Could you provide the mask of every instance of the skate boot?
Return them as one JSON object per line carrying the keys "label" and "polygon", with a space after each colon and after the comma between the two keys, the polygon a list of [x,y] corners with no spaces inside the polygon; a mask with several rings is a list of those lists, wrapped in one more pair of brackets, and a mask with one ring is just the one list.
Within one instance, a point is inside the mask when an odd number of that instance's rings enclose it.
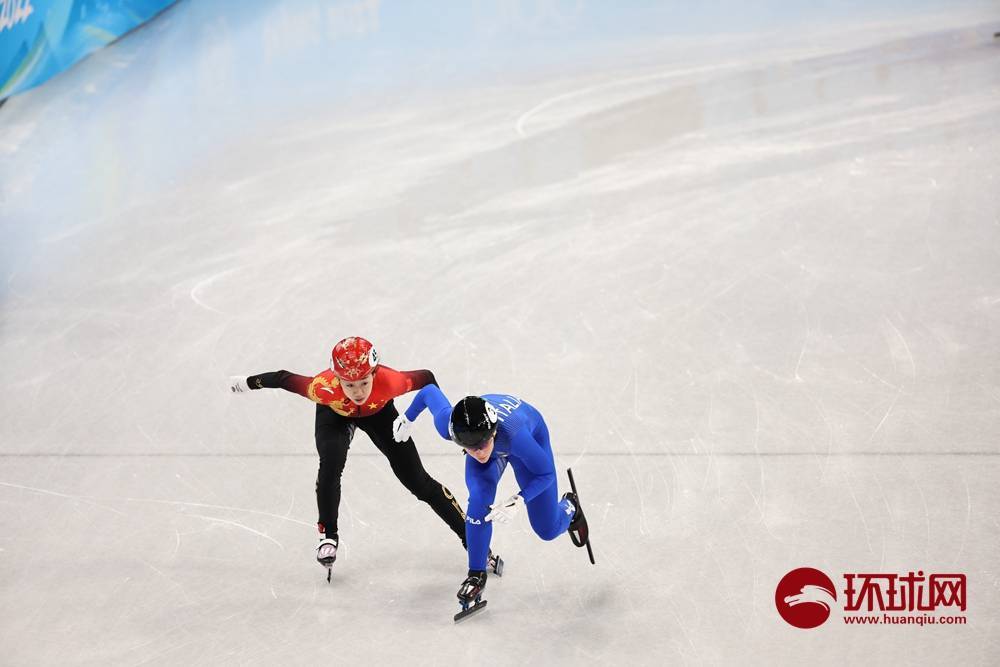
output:
{"label": "skate boot", "polygon": [[316,552],[316,558],[319,563],[327,569],[327,581],[331,581],[332,565],[336,560],[339,541],[337,535],[330,538],[323,538],[317,547]]}
{"label": "skate boot", "polygon": [[571,503],[574,509],[573,517],[569,524],[567,530],[575,546],[580,547],[585,546],[589,536],[589,531],[587,522],[580,505],[579,500],[575,493],[567,492],[562,497],[563,500]]}
{"label": "skate boot", "polygon": [[462,584],[457,595],[462,611],[455,615],[454,621],[458,622],[486,607],[487,602],[481,598],[486,584],[486,570],[469,570],[468,576]]}

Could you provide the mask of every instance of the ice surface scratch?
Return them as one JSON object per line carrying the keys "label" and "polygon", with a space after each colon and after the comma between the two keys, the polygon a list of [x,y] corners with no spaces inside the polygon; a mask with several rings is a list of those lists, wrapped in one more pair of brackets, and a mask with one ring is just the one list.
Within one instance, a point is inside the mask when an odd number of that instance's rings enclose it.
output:
{"label": "ice surface scratch", "polygon": [[205,309],[223,315],[227,315],[224,312],[210,306],[202,301],[199,297],[199,293],[205,288],[217,280],[237,270],[235,269],[227,269],[227,270],[217,273],[202,280],[193,287],[190,292],[190,297],[196,304]]}
{"label": "ice surface scratch", "polygon": [[135,425],[138,431],[152,444],[156,444],[152,437],[144,430],[140,424],[136,423]]}
{"label": "ice surface scratch", "polygon": [[305,522],[285,516],[263,511],[235,507],[175,500],[144,499],[138,498],[123,498],[128,502],[138,502],[184,506],[240,512],[265,516],[283,520],[300,525],[313,527],[313,524]]}
{"label": "ice surface scratch", "polygon": [[563,101],[586,96],[597,91],[666,79],[674,78],[689,74],[695,74],[708,71],[719,70],[733,67],[736,65],[729,63],[716,64],[682,70],[672,69],[668,71],[622,79],[615,79],[611,81],[581,88],[554,96],[543,101],[522,114],[518,119],[515,125],[515,130],[520,137],[526,137],[525,125],[534,116],[548,108]]}
{"label": "ice surface scratch", "polygon": [[0,482],[0,486],[4,486],[33,492],[58,497],[75,500],[124,516],[128,516],[125,512],[102,504],[97,502],[88,496],[65,494],[44,489],[14,484],[10,483]]}
{"label": "ice surface scratch", "polygon": [[859,364],[859,366],[876,379],[880,382],[893,389],[898,390],[901,389],[896,385],[887,381],[863,364]]}
{"label": "ice surface scratch", "polygon": [[3,486],[20,489],[53,496],[71,499],[81,499],[80,496],[71,495],[38,488],[3,482],[0,482],[0,486]]}
{"label": "ice surface scratch", "polygon": [[896,338],[903,348],[905,352],[907,360],[910,366],[910,377],[915,377],[916,375],[915,363],[912,353],[904,336],[888,317],[883,317],[885,321],[894,333]]}
{"label": "ice surface scratch", "polygon": [[811,335],[811,330],[808,324],[804,335],[802,344],[795,368],[793,374],[794,379],[799,382],[803,381],[802,377],[799,375],[799,371],[809,339]]}
{"label": "ice surface scratch", "polygon": [[[755,429],[753,441],[753,447],[759,472],[760,496],[759,500],[751,491],[751,495],[754,499],[756,505],[760,516],[760,522],[767,533],[777,540],[778,538],[772,533],[767,525],[765,516],[766,498],[766,490],[764,464],[763,460],[760,456],[759,439],[761,427],[760,416],[760,406],[756,389],[752,389],[752,396],[754,401],[755,413]],[[748,483],[747,487],[749,491]]]}
{"label": "ice surface scratch", "polygon": [[283,550],[283,545],[279,542],[270,536],[238,522],[228,520],[210,516],[197,514],[188,514],[184,516],[188,516],[193,517],[236,527],[244,530],[264,538],[272,542]]}
{"label": "ice surface scratch", "polygon": [[889,416],[902,393],[899,389],[892,400],[887,410],[869,438],[868,442],[871,443]]}
{"label": "ice surface scratch", "polygon": [[169,581],[170,579],[164,572],[154,566],[150,563],[145,560],[140,558],[140,562],[161,577]]}

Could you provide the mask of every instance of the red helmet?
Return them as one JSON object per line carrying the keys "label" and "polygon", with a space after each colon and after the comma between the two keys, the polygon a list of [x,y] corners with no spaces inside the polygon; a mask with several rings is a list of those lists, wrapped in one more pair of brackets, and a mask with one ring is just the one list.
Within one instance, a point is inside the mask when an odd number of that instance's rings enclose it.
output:
{"label": "red helmet", "polygon": [[342,380],[353,381],[361,379],[373,371],[378,365],[378,357],[377,352],[372,343],[362,337],[348,337],[338,342],[333,348],[331,358],[331,369],[336,376]]}

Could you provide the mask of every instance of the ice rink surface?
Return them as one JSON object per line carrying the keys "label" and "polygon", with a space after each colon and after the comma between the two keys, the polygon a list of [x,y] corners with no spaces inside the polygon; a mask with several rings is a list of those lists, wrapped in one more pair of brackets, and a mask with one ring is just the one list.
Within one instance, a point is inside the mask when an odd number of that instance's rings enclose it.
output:
{"label": "ice rink surface", "polygon": [[[491,61],[491,15],[449,48],[390,41],[399,26],[386,3],[273,5],[238,17],[187,2],[78,67],[0,108],[0,369],[0,642],[3,664],[530,664],[1000,664],[1000,55],[998,11],[939,14],[921,11],[786,30],[657,36],[656,16],[618,42],[558,45],[566,25],[543,12],[527,23],[499,12],[528,38]],[[508,571],[487,585],[488,611],[455,627],[455,592],[465,573],[465,554],[433,514],[409,497],[364,434],[356,435],[344,476],[340,554],[330,585],[315,562],[313,406],[283,391],[225,394],[226,377],[280,369],[318,373],[334,341],[352,333],[372,338],[390,367],[432,369],[448,395],[511,391],[538,406],[548,421],[560,470],[572,465],[589,514],[597,567],[565,539],[542,543],[523,517],[494,534]],[[775,588],[784,573],[801,566],[818,567],[841,585],[843,572],[958,572],[968,575],[967,625],[847,627],[836,609],[827,624],[805,632],[784,623],[775,611]],[[461,457],[423,418],[414,434],[428,470],[465,500]]]}

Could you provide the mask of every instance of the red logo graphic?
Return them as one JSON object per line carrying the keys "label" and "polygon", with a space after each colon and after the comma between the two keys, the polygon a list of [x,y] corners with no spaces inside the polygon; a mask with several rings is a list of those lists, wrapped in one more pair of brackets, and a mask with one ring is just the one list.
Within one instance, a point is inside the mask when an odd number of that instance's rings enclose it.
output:
{"label": "red logo graphic", "polygon": [[836,590],[833,583],[829,577],[817,569],[804,567],[793,570],[784,576],[778,584],[775,595],[775,603],[778,611],[782,618],[791,625],[804,629],[814,628],[824,623],[829,617],[831,608],[836,604]]}

